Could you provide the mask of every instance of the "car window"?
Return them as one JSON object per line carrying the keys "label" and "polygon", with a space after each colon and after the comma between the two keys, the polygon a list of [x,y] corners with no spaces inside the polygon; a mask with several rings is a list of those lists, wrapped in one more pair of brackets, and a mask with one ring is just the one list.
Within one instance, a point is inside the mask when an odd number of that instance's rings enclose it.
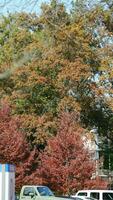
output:
{"label": "car window", "polygon": [[113,193],[110,193],[106,192],[108,193],[103,193],[103,200],[113,200]]}
{"label": "car window", "polygon": [[87,192],[80,192],[76,195],[79,196],[87,196]]}
{"label": "car window", "polygon": [[38,193],[39,191],[40,196],[54,196],[54,195],[51,190],[47,187],[43,186],[45,187],[37,187]]}
{"label": "car window", "polygon": [[98,200],[100,199],[100,194],[97,192],[91,192],[90,195],[90,197],[94,198]]}
{"label": "car window", "polygon": [[26,187],[23,192],[24,197],[25,196],[29,196],[30,193],[35,193],[34,188],[32,187]]}

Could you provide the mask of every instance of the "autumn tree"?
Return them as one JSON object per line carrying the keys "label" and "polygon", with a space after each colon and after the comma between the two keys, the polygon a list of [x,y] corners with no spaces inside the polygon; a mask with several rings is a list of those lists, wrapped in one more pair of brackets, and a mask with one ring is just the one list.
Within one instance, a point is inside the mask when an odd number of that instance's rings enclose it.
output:
{"label": "autumn tree", "polygon": [[0,162],[3,163],[8,163],[15,164],[16,168],[16,189],[18,189],[29,180],[29,182],[32,180],[33,174],[35,171],[38,165],[37,159],[37,155],[38,155],[35,149],[31,151],[29,145],[26,140],[24,135],[22,132],[20,123],[18,118],[14,117],[11,116],[11,114],[10,109],[8,105],[4,104],[4,105],[0,110]]}
{"label": "autumn tree", "polygon": [[[63,3],[53,0],[48,4],[43,4],[41,15],[22,13],[11,14],[2,18],[0,25],[0,98],[8,100],[12,107],[12,113],[20,118],[23,126],[22,130],[26,133],[26,137],[29,141],[32,148],[36,145],[42,149],[44,148],[49,137],[56,134],[57,127],[56,123],[58,115],[61,111],[75,111],[80,112],[80,117],[82,125],[91,130],[95,125],[98,129],[99,135],[104,138],[109,135],[111,140],[111,150],[112,148],[112,136],[113,130],[112,123],[113,119],[112,92],[112,75],[113,77],[112,67],[112,1],[103,0],[100,4],[94,5],[90,0],[86,1],[82,0],[74,2],[70,14],[66,9]],[[103,147],[107,147],[103,139]]]}
{"label": "autumn tree", "polygon": [[[91,158],[90,152],[88,152],[88,150],[84,144],[83,139],[82,140],[84,130],[80,127],[77,121],[78,121],[78,115],[71,115],[68,113],[63,113],[61,116],[59,123],[59,127],[57,135],[49,140],[46,148],[44,152],[40,156],[41,160],[40,173],[40,180],[41,178],[43,184],[50,186],[53,190],[63,194],[71,194],[78,190],[85,188],[91,187],[91,185],[96,188],[96,186],[99,187],[99,185],[97,186],[95,181],[91,180],[92,175],[95,169],[95,165],[93,160]],[[102,183],[100,180],[100,188]]]}

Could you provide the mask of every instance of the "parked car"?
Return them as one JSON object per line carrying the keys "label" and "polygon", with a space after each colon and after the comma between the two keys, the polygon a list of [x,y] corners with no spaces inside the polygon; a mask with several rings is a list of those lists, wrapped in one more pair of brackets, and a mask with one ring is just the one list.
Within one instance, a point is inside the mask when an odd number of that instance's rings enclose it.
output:
{"label": "parked car", "polygon": [[113,190],[82,190],[78,191],[75,195],[72,195],[72,197],[81,197],[79,198],[83,197],[87,197],[92,198],[99,200],[113,200]]}
{"label": "parked car", "polygon": [[[64,198],[62,197],[56,197],[53,193],[49,188],[45,186],[35,185],[24,185],[21,190],[20,195],[20,199],[18,200],[34,200],[32,199],[37,200],[61,200]],[[66,197],[65,200],[70,200],[70,198]]]}

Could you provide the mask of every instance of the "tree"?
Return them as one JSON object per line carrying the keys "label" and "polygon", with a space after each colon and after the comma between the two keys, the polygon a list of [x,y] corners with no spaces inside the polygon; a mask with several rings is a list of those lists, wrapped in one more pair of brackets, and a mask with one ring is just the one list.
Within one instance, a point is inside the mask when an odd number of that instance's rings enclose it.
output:
{"label": "tree", "polygon": [[103,183],[103,187],[107,186],[101,181],[98,183],[101,185],[96,185],[96,181],[95,180],[91,180],[92,175],[95,169],[95,165],[93,159],[92,161],[91,156],[90,154],[86,148],[82,139],[83,135],[83,130],[79,125],[77,121],[78,115],[76,115],[76,119],[71,115],[68,113],[63,113],[61,116],[59,123],[60,123],[57,135],[49,140],[44,152],[40,156],[41,161],[41,165],[39,170],[40,178],[42,179],[42,183],[47,185],[51,187],[53,190],[63,194],[72,194],[78,190],[85,188],[98,187],[102,185]]}
{"label": "tree", "polygon": [[42,8],[42,12],[40,16],[34,14],[20,13],[2,17],[0,25],[0,99],[5,98],[9,101],[12,107],[12,113],[19,116],[23,122],[23,130],[27,133],[26,136],[30,142],[32,147],[37,144],[38,147],[44,148],[49,137],[52,135],[56,134],[56,123],[58,115],[61,111],[76,111],[80,112],[80,118],[83,126],[84,126],[91,130],[95,125],[98,129],[100,134],[104,137],[110,135],[112,144],[112,137],[113,133],[112,120],[113,113],[112,96],[113,92],[112,87],[113,83],[112,56],[112,40],[113,34],[111,30],[112,28],[112,1],[103,0],[106,4],[105,8],[102,3],[100,5],[94,6],[91,0],[85,1],[86,0],[75,1],[72,8],[72,12],[68,13],[64,5],[55,0],[51,0],[50,4],[43,4]]}
{"label": "tree", "polygon": [[37,158],[38,155],[35,149],[31,151],[29,145],[26,140],[21,130],[21,126],[18,118],[17,118],[13,116],[12,118],[9,106],[5,104],[0,110],[0,162],[3,163],[8,163],[15,164],[16,168],[16,189],[19,189],[22,185],[27,183],[27,181],[32,182],[33,175],[38,165]]}

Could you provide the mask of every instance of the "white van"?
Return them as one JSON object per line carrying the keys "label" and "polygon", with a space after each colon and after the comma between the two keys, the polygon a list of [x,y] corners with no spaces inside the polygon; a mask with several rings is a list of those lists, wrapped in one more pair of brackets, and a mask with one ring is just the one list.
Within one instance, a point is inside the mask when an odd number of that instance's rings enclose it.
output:
{"label": "white van", "polygon": [[87,197],[91,197],[98,200],[113,200],[113,190],[81,190],[77,192],[76,195],[72,195],[72,197],[81,197],[79,196],[85,197],[83,196]]}

